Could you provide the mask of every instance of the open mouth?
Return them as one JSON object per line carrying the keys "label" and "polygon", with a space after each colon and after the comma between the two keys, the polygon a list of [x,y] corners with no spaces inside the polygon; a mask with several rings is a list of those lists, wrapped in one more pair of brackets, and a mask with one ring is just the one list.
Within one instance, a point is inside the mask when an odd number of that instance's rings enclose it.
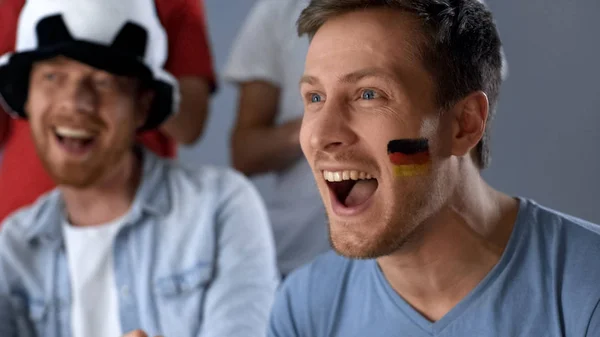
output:
{"label": "open mouth", "polygon": [[54,134],[58,142],[61,146],[65,150],[70,153],[77,154],[82,154],[89,150],[94,144],[96,139],[96,135],[84,129],[65,127],[54,127]]}
{"label": "open mouth", "polygon": [[355,208],[366,203],[376,191],[378,186],[378,181],[368,173],[354,170],[346,170],[342,171],[323,171],[323,176],[326,181],[328,186],[339,203],[346,208]]}

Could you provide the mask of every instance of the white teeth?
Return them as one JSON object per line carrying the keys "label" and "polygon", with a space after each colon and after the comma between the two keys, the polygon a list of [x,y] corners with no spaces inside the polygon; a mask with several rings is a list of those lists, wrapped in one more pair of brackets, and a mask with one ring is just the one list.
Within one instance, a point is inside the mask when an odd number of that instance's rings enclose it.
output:
{"label": "white teeth", "polygon": [[326,181],[333,182],[338,182],[346,180],[360,180],[371,179],[374,177],[370,174],[369,174],[355,170],[345,170],[343,171],[323,171],[323,177]]}
{"label": "white teeth", "polygon": [[94,137],[94,135],[85,130],[81,129],[77,129],[66,127],[57,127],[56,126],[55,131],[59,136],[64,137],[80,139],[89,139]]}

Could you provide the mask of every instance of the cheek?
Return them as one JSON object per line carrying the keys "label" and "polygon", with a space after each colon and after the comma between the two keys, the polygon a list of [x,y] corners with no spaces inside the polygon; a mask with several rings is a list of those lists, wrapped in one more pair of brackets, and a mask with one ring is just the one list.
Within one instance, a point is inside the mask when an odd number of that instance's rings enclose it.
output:
{"label": "cheek", "polygon": [[388,161],[392,171],[393,176],[398,179],[409,178],[420,176],[425,176],[431,174],[431,161],[429,149],[429,140],[426,138],[403,138],[401,139],[394,139],[388,142],[387,147],[387,151]]}
{"label": "cheek", "polygon": [[134,120],[135,118],[133,107],[129,105],[116,105],[111,108],[112,114],[111,118],[115,124],[116,122],[117,126],[118,124],[129,123],[130,120]]}
{"label": "cheek", "polygon": [[136,124],[136,120],[135,107],[131,102],[127,101],[116,101],[112,102],[108,102],[101,107],[101,113],[100,113],[103,117],[104,121],[108,124],[110,129],[117,130],[129,129]]}
{"label": "cheek", "polygon": [[310,154],[310,133],[311,128],[309,124],[306,120],[307,119],[303,119],[299,134],[299,139],[301,148],[304,154],[307,156]]}
{"label": "cheek", "polygon": [[34,96],[29,98],[25,106],[25,111],[27,115],[27,120],[33,133],[37,134],[41,134],[47,124],[48,115],[47,111],[49,110],[45,101]]}
{"label": "cheek", "polygon": [[111,121],[113,133],[113,137],[118,138],[128,138],[131,134],[135,134],[137,127],[135,116],[129,111],[124,111],[117,116]]}

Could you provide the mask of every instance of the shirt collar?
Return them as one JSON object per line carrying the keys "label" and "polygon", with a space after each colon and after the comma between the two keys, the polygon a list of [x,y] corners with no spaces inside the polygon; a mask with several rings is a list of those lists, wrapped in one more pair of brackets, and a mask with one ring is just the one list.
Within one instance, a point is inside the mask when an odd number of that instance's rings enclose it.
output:
{"label": "shirt collar", "polygon": [[[148,215],[157,217],[168,213],[171,206],[171,197],[166,185],[168,178],[168,166],[171,165],[170,161],[159,157],[147,149],[142,149],[142,177],[129,213],[125,218],[125,226],[142,223],[139,220]],[[55,242],[62,242],[62,231],[61,226],[66,219],[64,201],[59,189],[56,188],[31,207],[29,214],[24,220],[28,222],[25,227],[30,227],[26,234],[28,240],[41,240]]]}

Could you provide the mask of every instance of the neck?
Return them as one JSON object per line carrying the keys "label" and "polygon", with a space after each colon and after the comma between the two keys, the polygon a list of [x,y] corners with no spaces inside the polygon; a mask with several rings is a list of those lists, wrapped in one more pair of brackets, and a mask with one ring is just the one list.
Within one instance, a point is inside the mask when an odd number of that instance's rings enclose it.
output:
{"label": "neck", "polygon": [[141,158],[132,151],[128,153],[118,165],[95,184],[91,186],[83,188],[77,188],[63,185],[59,186],[63,196],[67,213],[71,224],[75,226],[89,226],[100,225],[116,219],[127,213],[133,202],[141,176]]}
{"label": "neck", "polygon": [[478,173],[474,175],[459,185],[451,199],[434,218],[422,225],[420,231],[402,249],[391,255],[379,258],[378,262],[384,274],[394,289],[409,303],[429,320],[436,321],[440,319],[473,290],[498,262],[510,238],[518,209],[518,204],[516,200],[494,190],[485,183]]}

